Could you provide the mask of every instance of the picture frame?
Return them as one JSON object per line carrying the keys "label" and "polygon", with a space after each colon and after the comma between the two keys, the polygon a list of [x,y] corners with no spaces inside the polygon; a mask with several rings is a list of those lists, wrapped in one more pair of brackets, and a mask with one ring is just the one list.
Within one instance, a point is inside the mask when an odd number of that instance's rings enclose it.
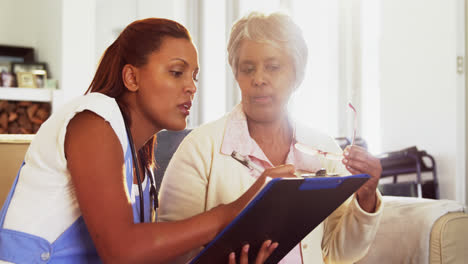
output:
{"label": "picture frame", "polygon": [[31,72],[31,73],[36,70],[42,70],[47,71],[47,64],[42,62],[12,62],[11,67],[11,72],[16,74],[19,72]]}
{"label": "picture frame", "polygon": [[16,85],[16,81],[15,74],[14,74],[10,72],[0,72],[0,86],[3,87],[15,87]]}
{"label": "picture frame", "polygon": [[35,88],[44,88],[46,87],[47,77],[47,72],[44,70],[35,70],[31,73],[33,73],[34,77]]}
{"label": "picture frame", "polygon": [[18,87],[25,88],[36,88],[35,76],[34,75],[32,72],[18,72],[16,73],[17,79]]}
{"label": "picture frame", "polygon": [[9,73],[11,73],[11,63],[6,61],[0,61],[0,73],[4,72]]}
{"label": "picture frame", "polygon": [[30,47],[15,46],[7,45],[0,45],[0,58],[2,61],[21,62],[31,62],[35,60],[34,57],[34,48]]}

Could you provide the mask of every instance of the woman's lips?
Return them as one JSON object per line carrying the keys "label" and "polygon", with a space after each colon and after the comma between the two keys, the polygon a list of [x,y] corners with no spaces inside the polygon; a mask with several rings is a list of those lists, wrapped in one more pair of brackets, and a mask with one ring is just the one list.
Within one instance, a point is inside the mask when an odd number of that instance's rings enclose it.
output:
{"label": "woman's lips", "polygon": [[252,97],[252,98],[255,103],[264,104],[271,103],[272,101],[272,96],[256,96]]}
{"label": "woman's lips", "polygon": [[185,115],[188,116],[190,113],[190,109],[192,105],[193,104],[189,101],[187,102],[186,102],[182,104],[178,105],[179,110]]}

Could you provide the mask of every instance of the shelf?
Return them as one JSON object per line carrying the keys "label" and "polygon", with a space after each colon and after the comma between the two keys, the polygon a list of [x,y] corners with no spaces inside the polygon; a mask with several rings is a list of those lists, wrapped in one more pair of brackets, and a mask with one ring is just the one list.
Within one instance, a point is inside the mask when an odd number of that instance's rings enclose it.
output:
{"label": "shelf", "polygon": [[52,102],[54,94],[55,89],[43,88],[20,88],[0,87],[0,100],[23,101],[46,102]]}
{"label": "shelf", "polygon": [[0,143],[5,144],[16,143],[14,144],[21,143],[30,143],[34,137],[34,134],[0,134]]}

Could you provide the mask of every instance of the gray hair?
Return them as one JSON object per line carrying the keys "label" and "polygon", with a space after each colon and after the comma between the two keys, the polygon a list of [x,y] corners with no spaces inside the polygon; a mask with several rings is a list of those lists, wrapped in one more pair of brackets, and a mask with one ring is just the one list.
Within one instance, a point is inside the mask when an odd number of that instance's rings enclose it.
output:
{"label": "gray hair", "polygon": [[301,29],[297,26],[289,16],[281,13],[274,13],[267,15],[257,12],[253,12],[239,20],[233,25],[231,31],[227,49],[229,63],[235,76],[237,76],[237,69],[239,57],[239,49],[241,44],[244,39],[248,39],[257,42],[269,44],[276,48],[284,50],[293,60],[295,75],[295,86],[298,87],[304,79],[304,74],[307,60],[308,52],[307,46],[303,37]]}

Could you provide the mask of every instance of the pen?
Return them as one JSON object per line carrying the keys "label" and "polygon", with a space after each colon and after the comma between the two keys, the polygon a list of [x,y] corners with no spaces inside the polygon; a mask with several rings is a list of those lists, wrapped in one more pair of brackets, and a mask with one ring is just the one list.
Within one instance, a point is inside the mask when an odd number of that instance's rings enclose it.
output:
{"label": "pen", "polygon": [[[264,172],[265,169],[251,161],[247,156],[244,156],[235,151],[233,151],[231,155],[234,159],[238,161],[246,167],[250,169],[250,170],[254,170],[260,173],[260,174]],[[302,173],[298,171],[297,171],[293,174],[297,177],[319,177],[334,176],[338,176],[338,174],[336,173],[327,173],[327,171],[323,168],[318,170],[314,173]]]}
{"label": "pen", "polygon": [[254,170],[260,173],[263,173],[265,169],[262,167],[254,163],[246,156],[244,156],[235,151],[233,151],[231,155],[234,159],[238,161],[245,166],[251,170]]}

